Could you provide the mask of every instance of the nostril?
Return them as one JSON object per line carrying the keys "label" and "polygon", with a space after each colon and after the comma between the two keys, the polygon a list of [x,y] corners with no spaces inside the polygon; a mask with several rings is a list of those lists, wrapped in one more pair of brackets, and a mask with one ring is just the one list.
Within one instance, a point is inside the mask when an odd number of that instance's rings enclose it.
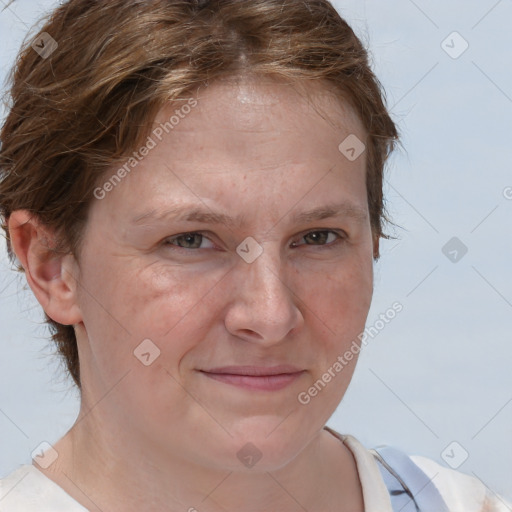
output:
{"label": "nostril", "polygon": [[238,331],[242,334],[254,337],[261,338],[262,338],[262,336],[256,332],[252,330],[248,329],[241,329]]}

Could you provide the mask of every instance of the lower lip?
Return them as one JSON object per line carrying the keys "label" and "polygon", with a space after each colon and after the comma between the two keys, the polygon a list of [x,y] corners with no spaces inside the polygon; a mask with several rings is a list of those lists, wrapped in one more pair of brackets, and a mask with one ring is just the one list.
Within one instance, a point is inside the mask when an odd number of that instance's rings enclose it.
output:
{"label": "lower lip", "polygon": [[293,374],[283,374],[267,376],[255,376],[228,374],[219,374],[203,372],[209,378],[216,380],[239,387],[253,390],[276,391],[284,388],[292,383],[301,376],[305,372],[301,371]]}

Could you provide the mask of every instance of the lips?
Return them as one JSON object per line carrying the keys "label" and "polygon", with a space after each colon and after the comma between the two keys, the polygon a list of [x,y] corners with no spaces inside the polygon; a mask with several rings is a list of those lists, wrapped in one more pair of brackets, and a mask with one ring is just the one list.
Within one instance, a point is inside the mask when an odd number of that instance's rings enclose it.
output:
{"label": "lips", "polygon": [[290,365],[280,365],[269,367],[253,366],[229,366],[210,369],[206,371],[207,373],[224,374],[229,374],[253,376],[267,376],[283,374],[290,374],[300,372],[300,368]]}
{"label": "lips", "polygon": [[251,366],[230,366],[201,370],[204,375],[214,380],[242,388],[255,390],[274,391],[282,389],[293,382],[302,375],[306,371],[291,365],[280,365],[271,367]]}

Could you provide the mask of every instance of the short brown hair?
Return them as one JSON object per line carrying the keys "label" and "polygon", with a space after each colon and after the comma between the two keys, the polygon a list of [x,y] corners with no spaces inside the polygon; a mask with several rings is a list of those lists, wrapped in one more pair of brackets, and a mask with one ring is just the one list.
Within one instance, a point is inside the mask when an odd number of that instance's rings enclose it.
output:
{"label": "short brown hair", "polygon": [[[367,50],[328,0],[68,0],[49,14],[37,36],[23,45],[10,75],[10,106],[0,134],[0,210],[10,258],[14,260],[6,223],[11,213],[19,209],[27,209],[58,235],[61,250],[73,253],[78,259],[81,237],[95,186],[108,169],[124,160],[146,137],[158,110],[169,101],[178,101],[202,84],[247,72],[259,76],[271,76],[301,83],[320,80],[334,86],[341,99],[349,102],[358,114],[368,134],[366,182],[371,226],[375,237],[391,238],[383,232],[383,223],[388,221],[383,202],[383,176],[384,164],[398,140],[397,128],[386,110],[382,87],[369,66]],[[73,326],[58,324],[46,315],[52,336],[72,378],[80,390],[80,376],[77,345]],[[48,50],[48,37],[48,33],[59,45],[50,55],[40,55],[30,43],[45,38]]]}

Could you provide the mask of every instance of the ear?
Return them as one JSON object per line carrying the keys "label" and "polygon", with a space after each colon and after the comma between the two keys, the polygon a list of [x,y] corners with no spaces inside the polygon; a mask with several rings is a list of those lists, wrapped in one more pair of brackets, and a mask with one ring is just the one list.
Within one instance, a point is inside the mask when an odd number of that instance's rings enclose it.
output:
{"label": "ear", "polygon": [[53,232],[39,221],[35,215],[26,210],[17,210],[12,212],[8,220],[8,229],[13,251],[24,268],[27,281],[34,294],[48,316],[55,321],[64,325],[72,325],[82,322],[82,315],[77,302],[77,283],[76,279],[78,267],[72,254],[63,254],[52,251],[56,244],[56,238]]}

